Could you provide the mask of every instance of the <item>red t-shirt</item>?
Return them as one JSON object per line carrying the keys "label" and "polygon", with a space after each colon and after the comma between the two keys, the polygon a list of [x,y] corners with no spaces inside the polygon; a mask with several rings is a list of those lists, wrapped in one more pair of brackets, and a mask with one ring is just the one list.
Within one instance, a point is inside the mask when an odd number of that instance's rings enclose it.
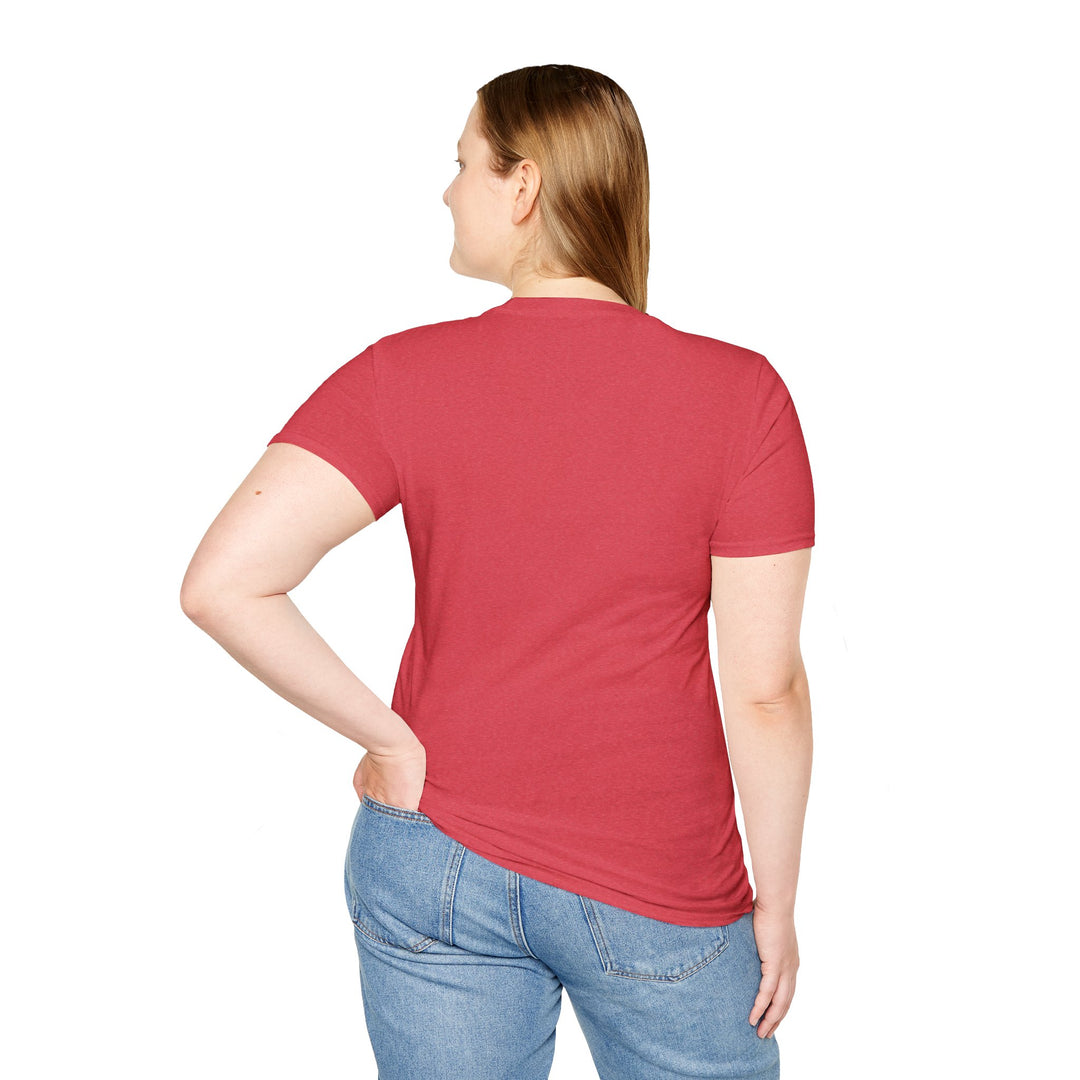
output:
{"label": "red t-shirt", "polygon": [[617,302],[573,297],[514,297],[480,315],[410,328],[381,338],[327,377],[273,438],[309,449],[337,468],[357,487],[378,519],[400,502],[415,574],[415,622],[404,649],[391,704],[427,749],[427,776],[419,807],[442,832],[498,865],[570,891],[668,922],[698,927],[727,924],[753,908],[708,642],[712,556],[754,556],[806,548],[815,543],[812,477],[799,420],[786,386],[763,355],[719,340],[676,330],[653,316]]}

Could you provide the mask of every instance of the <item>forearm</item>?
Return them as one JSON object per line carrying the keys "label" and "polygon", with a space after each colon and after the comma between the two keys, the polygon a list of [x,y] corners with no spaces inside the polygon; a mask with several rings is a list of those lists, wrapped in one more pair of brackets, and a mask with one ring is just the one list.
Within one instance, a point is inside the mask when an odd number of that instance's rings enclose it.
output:
{"label": "forearm", "polygon": [[804,820],[811,774],[812,732],[809,691],[804,676],[785,698],[767,705],[724,701],[724,721],[729,758],[741,805],[756,890],[756,902],[760,907],[773,911],[794,911]]}
{"label": "forearm", "polygon": [[403,718],[394,712],[352,672],[308,622],[286,593],[267,596],[234,598],[219,597],[186,611],[192,620],[227,651],[239,663],[279,695],[309,715],[368,750],[378,753],[400,752],[420,743]]}

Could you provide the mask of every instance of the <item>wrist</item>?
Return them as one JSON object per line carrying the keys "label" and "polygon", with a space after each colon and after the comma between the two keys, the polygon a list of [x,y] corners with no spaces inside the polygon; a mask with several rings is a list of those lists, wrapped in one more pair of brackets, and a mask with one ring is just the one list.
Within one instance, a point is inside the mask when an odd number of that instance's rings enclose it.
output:
{"label": "wrist", "polygon": [[754,898],[754,909],[770,916],[780,918],[794,918],[794,898],[771,898],[767,896],[763,897],[759,895]]}
{"label": "wrist", "polygon": [[414,734],[408,733],[396,742],[369,747],[368,751],[371,755],[387,759],[397,760],[426,757],[426,749]]}

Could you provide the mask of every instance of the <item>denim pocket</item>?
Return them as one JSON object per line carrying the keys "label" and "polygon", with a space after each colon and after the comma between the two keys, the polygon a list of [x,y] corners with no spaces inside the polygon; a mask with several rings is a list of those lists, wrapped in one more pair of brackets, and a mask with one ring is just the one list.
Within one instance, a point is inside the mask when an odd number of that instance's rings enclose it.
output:
{"label": "denim pocket", "polygon": [[357,931],[378,942],[416,952],[426,949],[440,936],[443,884],[446,874],[448,838],[433,826],[430,818],[422,812],[383,803],[363,795],[352,828],[345,864],[345,890],[351,918]]}
{"label": "denim pocket", "polygon": [[369,795],[365,793],[360,801],[367,804],[369,808],[383,813],[387,813],[393,816],[402,816],[410,819],[422,821],[431,824],[431,819],[421,811],[399,807],[376,800]]}
{"label": "denim pocket", "polygon": [[644,980],[677,981],[688,977],[721,954],[729,944],[728,926],[692,927],[665,922],[587,897],[580,897],[605,974]]}

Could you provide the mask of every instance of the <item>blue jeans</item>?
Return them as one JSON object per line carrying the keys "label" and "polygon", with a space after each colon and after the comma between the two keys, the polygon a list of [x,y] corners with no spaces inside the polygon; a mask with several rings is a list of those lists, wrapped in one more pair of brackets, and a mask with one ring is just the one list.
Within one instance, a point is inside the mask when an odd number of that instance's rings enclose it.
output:
{"label": "blue jeans", "polygon": [[541,1080],[550,1074],[564,986],[602,1080],[659,1080],[678,1077],[775,1080],[780,1076],[777,1038],[762,1039],[747,1019],[759,987],[761,972],[750,913],[725,926],[702,928],[664,922],[549,885],[497,865],[441,832],[425,813],[382,803],[365,794],[356,812],[345,860],[345,891],[359,957],[363,1007],[380,1080]]}

